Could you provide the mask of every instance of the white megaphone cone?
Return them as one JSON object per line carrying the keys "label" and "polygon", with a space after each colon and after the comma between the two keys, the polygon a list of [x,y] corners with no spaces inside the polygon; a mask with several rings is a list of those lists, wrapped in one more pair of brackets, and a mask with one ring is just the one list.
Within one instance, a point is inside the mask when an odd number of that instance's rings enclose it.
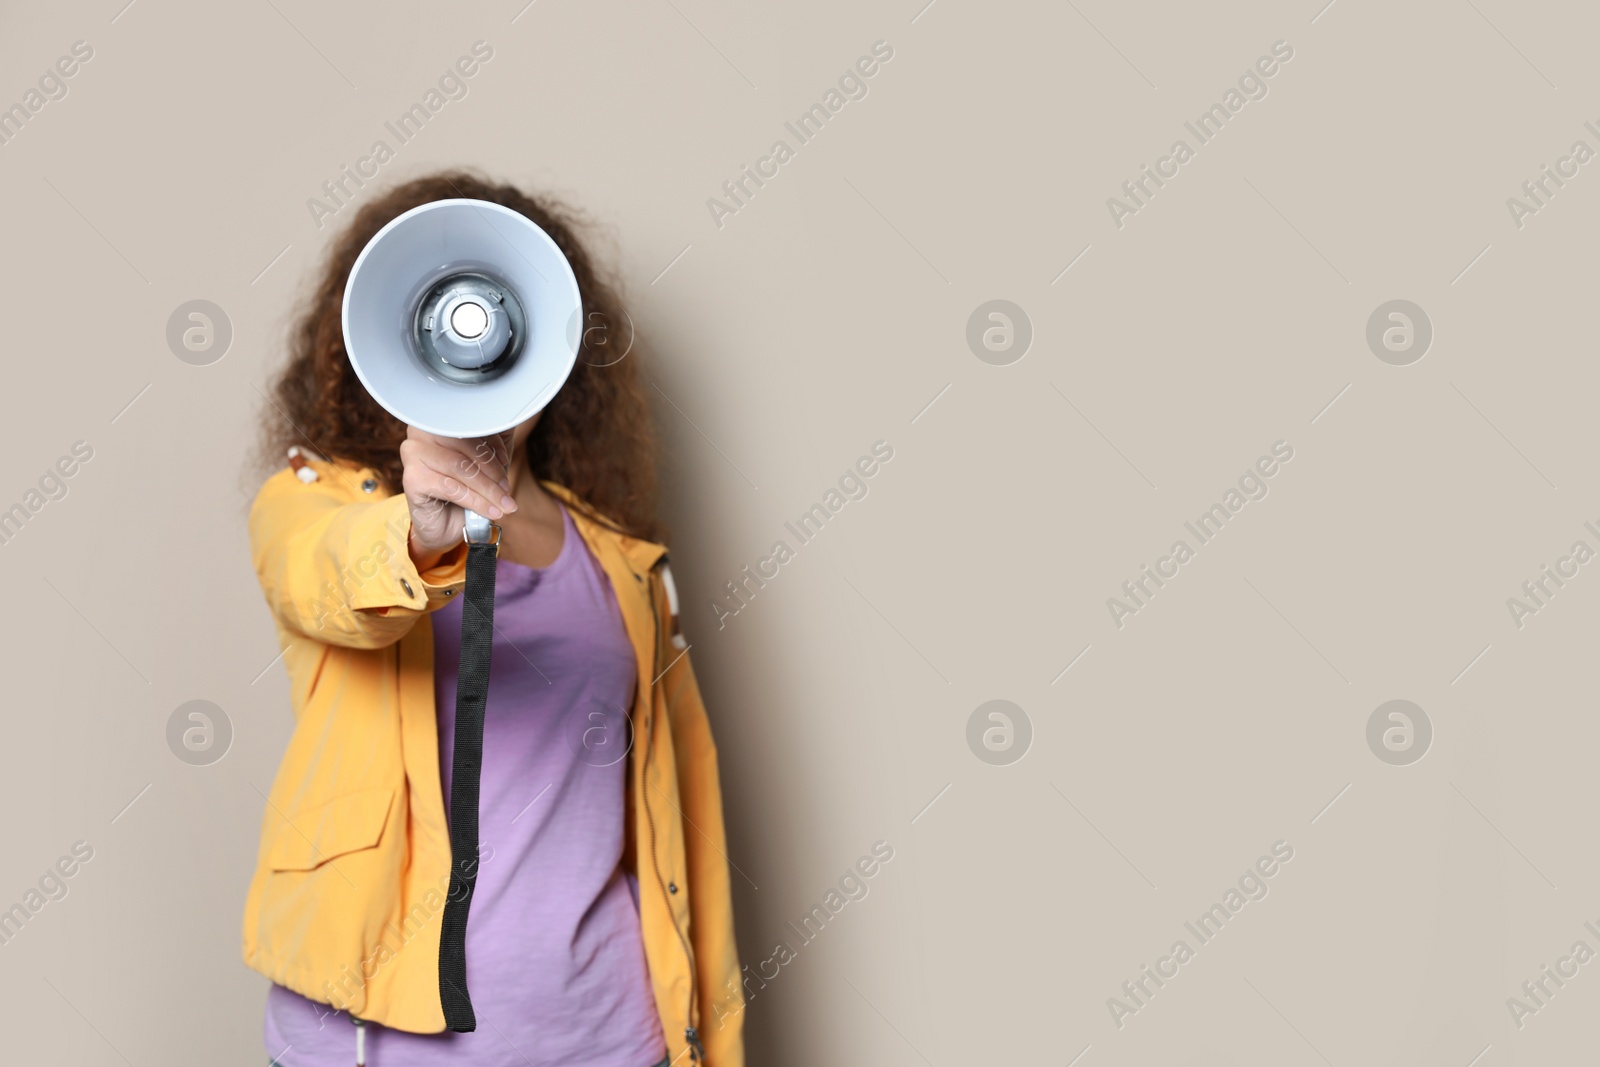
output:
{"label": "white megaphone cone", "polygon": [[[469,198],[429,202],[394,218],[377,233],[359,255],[347,281],[342,308],[342,328],[347,354],[363,386],[384,409],[405,423],[435,435],[460,439],[483,437],[507,431],[542,409],[561,387],[574,365],[581,331],[581,299],[574,272],[553,239],[527,217],[498,204]],[[468,510],[468,540],[489,536],[489,521]]]}

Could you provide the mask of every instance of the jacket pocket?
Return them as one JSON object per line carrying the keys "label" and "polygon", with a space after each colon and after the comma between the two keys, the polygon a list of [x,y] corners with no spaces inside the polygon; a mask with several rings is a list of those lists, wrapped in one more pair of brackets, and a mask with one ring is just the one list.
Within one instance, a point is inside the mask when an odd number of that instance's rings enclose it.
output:
{"label": "jacket pocket", "polygon": [[299,809],[281,828],[269,854],[268,863],[272,871],[311,871],[339,856],[376,846],[381,839],[396,791],[389,787],[378,787],[350,793],[320,805]]}

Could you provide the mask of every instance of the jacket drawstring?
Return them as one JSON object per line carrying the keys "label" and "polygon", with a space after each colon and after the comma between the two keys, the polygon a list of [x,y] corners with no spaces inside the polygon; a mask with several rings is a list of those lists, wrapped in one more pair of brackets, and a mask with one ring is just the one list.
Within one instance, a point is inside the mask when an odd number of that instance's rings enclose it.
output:
{"label": "jacket drawstring", "polygon": [[356,1067],[366,1067],[366,1021],[351,1016],[356,1029],[355,1050],[355,1061]]}

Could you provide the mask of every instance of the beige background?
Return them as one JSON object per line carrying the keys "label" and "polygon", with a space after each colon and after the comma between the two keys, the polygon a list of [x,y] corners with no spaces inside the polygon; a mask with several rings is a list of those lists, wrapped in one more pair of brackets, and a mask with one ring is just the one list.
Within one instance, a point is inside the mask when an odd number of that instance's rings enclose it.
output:
{"label": "beige background", "polygon": [[[265,790],[290,730],[287,688],[244,545],[248,453],[292,303],[333,230],[314,226],[305,203],[480,38],[495,58],[381,173],[385,183],[458,162],[565,197],[591,211],[647,341],[668,449],[668,514],[687,627],[721,747],[742,955],[754,965],[877,839],[896,858],[747,1008],[752,1063],[1357,1064],[1547,1064],[1593,1055],[1600,963],[1589,963],[1519,1029],[1505,1002],[1599,923],[1593,650],[1600,578],[1589,565],[1519,630],[1505,602],[1600,520],[1591,417],[1597,379],[1592,298],[1600,164],[1590,164],[1519,230],[1505,202],[1600,120],[1592,47],[1600,19],[1587,5],[1476,0],[1219,5],[816,3],[779,8],[706,0],[330,6],[295,0],[234,5],[110,0],[0,14],[0,102],[9,105],[80,38],[95,56],[0,154],[7,381],[0,506],[10,507],[79,439],[95,456],[0,553],[6,699],[0,904],[10,906],[80,838],[95,856],[0,954],[0,1026],[6,1061],[80,1064],[259,1063],[264,982],[238,961],[239,919]],[[1117,630],[1104,603],[1280,439],[1295,458],[1139,615]],[[880,438],[895,459],[742,613],[718,630],[710,599]],[[895,52],[869,87],[719,231],[704,203],[880,39]],[[1141,212],[1116,228],[1105,203],[1281,39],[1295,57]],[[1120,1030],[1106,1007],[1259,857],[1282,839],[1295,859]],[[235,340],[212,366],[180,363],[163,338],[173,308],[200,297],[225,308]],[[226,709],[235,739],[220,763],[190,767],[167,749],[168,716],[197,697]],[[1368,716],[1395,697],[1425,708],[1436,735],[1421,762],[1392,767],[1367,748]],[[1422,306],[1436,334],[1420,362],[1391,367],[1367,349],[1367,317],[1397,297]],[[995,297],[1025,309],[1035,340],[1019,363],[989,366],[966,346],[968,315]],[[991,698],[1019,704],[1034,729],[1025,760],[993,767],[968,750],[967,718]]]}

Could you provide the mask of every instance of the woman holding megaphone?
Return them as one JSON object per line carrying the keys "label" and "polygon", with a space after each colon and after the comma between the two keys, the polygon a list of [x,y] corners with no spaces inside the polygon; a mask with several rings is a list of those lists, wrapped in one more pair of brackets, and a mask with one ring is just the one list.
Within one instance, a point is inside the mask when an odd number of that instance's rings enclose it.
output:
{"label": "woman holding megaphone", "polygon": [[613,291],[597,273],[566,214],[513,188],[454,172],[410,182],[363,206],[337,240],[292,334],[291,356],[264,409],[266,445],[291,465],[268,478],[250,512],[252,557],[285,653],[296,725],[267,802],[242,932],[245,962],[269,978],[266,1049],[280,1067],[554,1063],[603,1067],[742,1063],[741,998],[715,748],[676,614],[677,600],[654,508],[656,445],[636,359],[617,357],[609,333],[628,321]]}

